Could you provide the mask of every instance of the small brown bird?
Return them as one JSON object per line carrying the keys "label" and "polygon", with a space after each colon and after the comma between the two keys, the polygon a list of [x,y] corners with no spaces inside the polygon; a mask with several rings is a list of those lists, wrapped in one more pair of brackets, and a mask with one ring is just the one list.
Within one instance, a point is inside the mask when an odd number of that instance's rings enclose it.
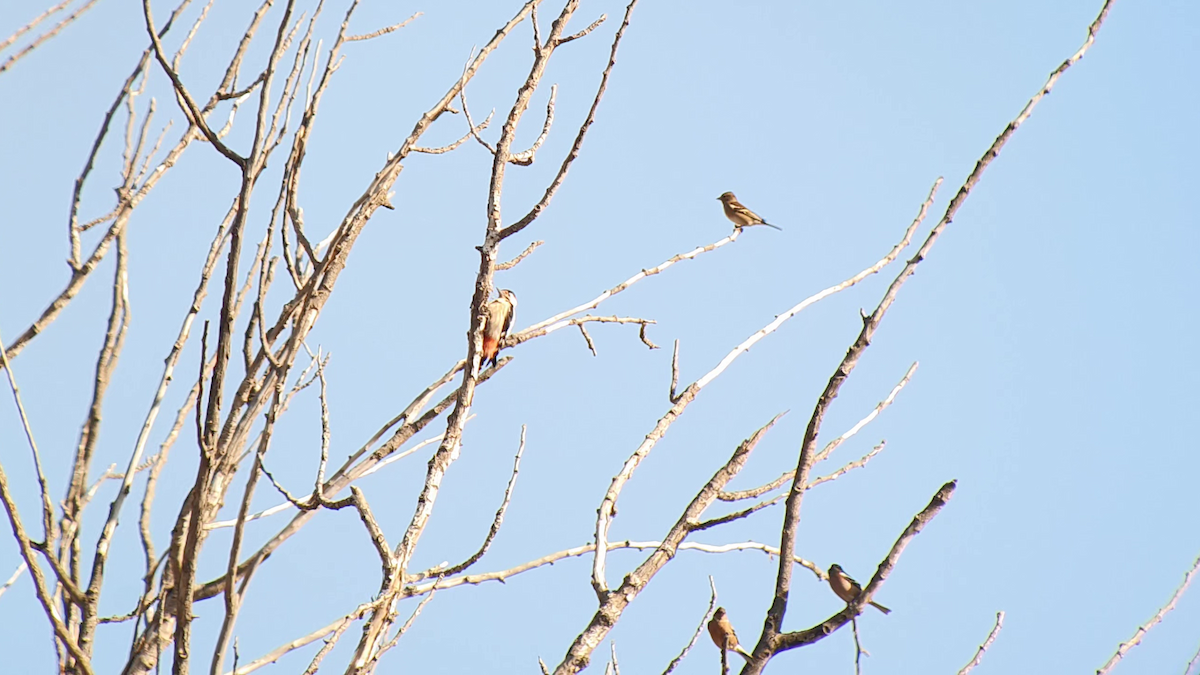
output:
{"label": "small brown bird", "polygon": [[503,288],[499,293],[500,297],[488,303],[484,309],[484,332],[481,363],[486,365],[490,359],[491,366],[496,364],[500,341],[506,336],[512,324],[517,304],[517,298],[513,292]]}
{"label": "small brown bird", "polygon": [[717,198],[723,205],[725,215],[735,225],[735,229],[740,229],[747,226],[764,225],[779,230],[783,229],[767,222],[761,217],[740,203],[732,192],[725,192]]}
{"label": "small brown bird", "polygon": [[[836,595],[845,602],[849,603],[855,600],[862,592],[862,587],[837,564],[832,564],[828,571],[829,584]],[[885,614],[890,614],[890,609],[870,600],[869,604]]]}
{"label": "small brown bird", "polygon": [[751,654],[740,645],[735,632],[727,616],[726,610],[722,607],[718,607],[707,625],[710,635],[717,647],[728,650],[732,649],[748,660],[751,658]]}

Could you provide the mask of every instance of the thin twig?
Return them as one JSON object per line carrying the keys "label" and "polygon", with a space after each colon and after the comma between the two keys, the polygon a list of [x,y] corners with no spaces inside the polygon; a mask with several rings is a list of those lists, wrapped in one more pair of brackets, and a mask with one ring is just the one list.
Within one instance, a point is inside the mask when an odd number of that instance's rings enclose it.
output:
{"label": "thin twig", "polygon": [[587,331],[585,325],[579,322],[578,326],[587,346],[594,357],[598,355],[595,345],[590,335]]}
{"label": "thin twig", "polygon": [[[618,622],[622,614],[661,569],[675,556],[696,522],[716,499],[716,494],[745,467],[751,454],[763,436],[779,419],[778,415],[739,444],[725,464],[721,466],[691,500],[675,523],[663,538],[663,543],[632,571],[626,574],[618,587],[610,592],[604,581],[607,541],[605,536],[596,536],[597,550],[593,554],[592,584],[599,601],[599,607],[586,627],[574,640],[556,670],[556,675],[576,674],[588,664],[591,654]],[[615,500],[614,489],[611,485],[600,510],[602,519],[606,517],[611,521]],[[626,470],[632,473],[627,461]]]}
{"label": "thin twig", "polygon": [[1103,675],[1107,673],[1125,656],[1128,651],[1139,644],[1147,632],[1160,623],[1166,614],[1171,611],[1187,589],[1200,567],[1200,556],[1198,556],[1190,569],[1185,575],[1183,581],[1167,603],[1161,607],[1153,617],[1146,623],[1139,627],[1128,641],[1121,643],[1114,654],[1101,668],[1096,671],[1097,675]]}
{"label": "thin twig", "polygon": [[6,49],[23,35],[31,30],[38,25],[41,21],[65,8],[73,0],[63,0],[62,2],[47,9],[41,14],[37,16],[26,25],[20,28],[7,38],[0,42],[0,50]]}
{"label": "thin twig", "polygon": [[[463,585],[474,585],[494,581],[503,583],[513,576],[569,558],[584,556],[594,551],[594,542],[556,552],[502,571],[456,577],[442,580],[438,585],[441,590]],[[750,541],[716,545],[686,541],[677,546],[678,551],[690,550],[704,553],[719,554],[740,551],[760,551],[771,557],[778,557],[778,548],[758,542]],[[642,550],[657,549],[664,545],[662,541],[610,541],[608,547],[610,552],[617,550]],[[823,571],[813,562],[794,555],[793,562],[810,570],[819,581],[823,579]],[[406,596],[420,595],[431,590],[431,583],[421,583],[406,587]]]}
{"label": "thin twig", "polygon": [[18,579],[24,571],[28,569],[27,563],[22,562],[6,582],[0,588],[0,596],[2,596]]}
{"label": "thin twig", "polygon": [[398,23],[382,28],[370,33],[350,36],[345,38],[345,42],[351,42],[367,40],[388,34],[404,27],[417,18],[422,15],[422,12],[417,12],[408,18]]}
{"label": "thin twig", "polygon": [[[97,0],[91,0],[61,21],[54,27],[33,41],[24,48],[0,64],[0,74],[10,68],[19,60],[30,53],[39,46],[56,35],[64,28],[89,9],[96,4]],[[57,11],[70,2],[69,1],[52,8],[24,28],[17,31],[14,36],[6,39],[6,43],[13,40],[49,14]],[[5,44],[0,49],[4,49]]]}
{"label": "thin twig", "polygon": [[514,267],[526,257],[539,247],[545,243],[544,240],[538,240],[533,242],[523,251],[511,260],[504,262],[497,263],[496,268],[497,271],[502,271],[510,269]]}
{"label": "thin twig", "polygon": [[1195,654],[1186,666],[1184,675],[1192,675],[1193,669],[1200,661],[1200,648],[1198,648]]}
{"label": "thin twig", "polygon": [[[54,508],[49,493],[48,483],[42,465],[39,451],[34,437],[29,419],[24,407],[11,365],[2,349],[0,349],[0,362],[5,370],[14,400],[31,453],[41,498],[43,529],[43,539],[48,549],[56,537],[56,531],[54,527]],[[0,344],[4,344],[1,337]]]}
{"label": "thin twig", "polygon": [[680,342],[677,338],[674,343],[674,348],[672,357],[671,378],[669,392],[669,400],[673,403],[677,402],[677,390],[679,378],[679,356]]}
{"label": "thin twig", "polygon": [[854,643],[856,651],[855,660],[855,675],[861,675],[861,657],[865,654],[869,656],[868,652],[862,648],[858,630],[857,619],[855,618],[851,620]]}
{"label": "thin twig", "polygon": [[707,609],[700,622],[687,645],[683,649],[668,665],[662,675],[669,675],[680,664],[697,642],[706,629],[707,624],[712,617],[716,606],[717,596],[717,592],[714,579],[710,574],[709,579],[711,591],[709,604]]}
{"label": "thin twig", "polygon": [[[892,403],[897,395],[907,384],[915,372],[918,365],[915,361],[904,376],[882,401],[866,416],[847,431],[826,445],[813,461],[814,463],[825,458],[846,440],[855,435]],[[786,472],[771,482],[751,489],[726,492],[718,497],[723,501],[734,501],[755,498],[780,487],[795,478],[795,469]],[[848,464],[832,474],[809,482],[806,489],[834,479],[854,468],[861,467],[884,447],[882,443],[860,460]]]}
{"label": "thin twig", "polygon": [[449,576],[463,572],[481,559],[486,553],[496,536],[503,523],[504,516],[510,503],[512,494],[519,471],[520,461],[525,448],[526,434],[526,425],[522,424],[519,445],[514,460],[512,472],[505,491],[502,503],[496,512],[493,522],[483,543],[479,549],[464,562],[440,572],[441,576]]}
{"label": "thin twig", "polygon": [[524,151],[512,154],[509,161],[515,164],[526,166],[531,165],[534,161],[537,150],[541,147],[550,132],[554,119],[554,109],[557,87],[557,85],[552,85],[547,105],[546,115],[542,131],[530,148]]}
{"label": "thin twig", "polygon": [[959,671],[957,675],[966,675],[977,666],[981,663],[984,654],[993,643],[998,635],[1002,627],[1005,613],[1002,611],[997,612],[994,626],[985,640],[980,646],[971,661]]}
{"label": "thin twig", "polygon": [[702,522],[692,526],[692,531],[700,531],[714,527],[723,524],[747,517],[758,511],[776,504],[784,499],[786,495],[779,495],[774,498],[760,503],[748,508],[727,515]]}

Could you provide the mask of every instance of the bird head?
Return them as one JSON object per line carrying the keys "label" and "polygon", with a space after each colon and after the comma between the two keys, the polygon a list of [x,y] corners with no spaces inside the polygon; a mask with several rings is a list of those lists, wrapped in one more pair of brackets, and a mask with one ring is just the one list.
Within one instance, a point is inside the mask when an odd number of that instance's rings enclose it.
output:
{"label": "bird head", "polygon": [[720,195],[717,199],[725,203],[731,202],[736,200],[734,193],[727,191]]}
{"label": "bird head", "polygon": [[726,610],[722,607],[718,607],[714,613],[713,619],[719,621],[726,616]]}
{"label": "bird head", "polygon": [[499,292],[501,298],[505,299],[515,308],[518,303],[515,293],[510,290],[506,289],[501,289]]}
{"label": "bird head", "polygon": [[844,572],[840,565],[835,563],[830,565],[828,572],[829,576],[844,576]]}

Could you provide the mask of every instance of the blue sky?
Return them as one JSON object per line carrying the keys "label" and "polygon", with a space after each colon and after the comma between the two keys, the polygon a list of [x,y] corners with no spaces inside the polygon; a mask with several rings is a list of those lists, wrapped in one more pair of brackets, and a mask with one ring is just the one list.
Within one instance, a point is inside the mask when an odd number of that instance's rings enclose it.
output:
{"label": "blue sky", "polygon": [[[1200,143],[1194,130],[1200,94],[1200,4],[1167,0],[1116,3],[1093,48],[1016,133],[902,293],[824,422],[821,440],[831,439],[865,416],[917,360],[921,367],[893,405],[816,471],[823,475],[887,439],[887,449],[866,467],[807,494],[797,554],[867,579],[903,528],[945,480],[960,480],[954,500],[910,546],[876,598],[896,611],[862,618],[866,672],[954,672],[968,661],[1002,609],[1006,626],[978,672],[1094,670],[1168,599],[1200,550],[1195,513],[1200,466],[1194,425],[1200,364],[1195,355]],[[715,197],[726,189],[785,230],[750,229],[737,242],[640,283],[596,311],[656,319],[647,335],[663,347],[682,341],[682,380],[690,383],[783,310],[874,262],[898,240],[937,176],[945,177],[922,238],[984,150],[1060,62],[1079,47],[1101,2],[640,3],[584,151],[546,214],[501,249],[507,259],[537,238],[547,244],[496,282],[519,294],[518,328],[585,301],[642,269],[729,233]],[[505,526],[476,571],[498,570],[589,541],[603,489],[669,404],[670,348],[649,352],[629,326],[595,326],[597,357],[569,330],[512,349],[515,361],[478,391],[472,420],[414,565],[462,560],[479,545],[501,499],[522,424],[528,425],[526,453]],[[464,353],[464,332],[484,225],[490,155],[475,143],[443,156],[413,155],[396,185],[395,210],[376,213],[308,343],[333,353],[328,370],[334,462],[354,450]],[[146,44],[138,4],[105,1],[0,78],[0,330],[7,345],[67,282],[65,225],[72,188],[106,109]],[[803,312],[734,363],[680,418],[624,491],[612,539],[658,540],[737,443],[784,409],[733,488],[753,487],[792,467],[815,399],[899,266],[895,267]],[[328,234],[424,111],[457,79],[469,54],[518,10],[518,2],[438,2],[427,4],[366,2],[355,15],[350,32],[366,32],[422,11],[422,17],[390,36],[351,45],[321,108],[299,193],[310,235]],[[208,146],[195,144],[130,221],[131,328],[109,396],[93,475],[128,458],[213,233],[238,182],[234,169]],[[588,559],[572,559],[497,583],[440,592],[377,672],[536,672],[537,657],[555,665],[595,610]],[[377,593],[379,563],[355,515],[324,513],[269,560],[253,584],[237,628],[243,662],[330,621]],[[770,600],[776,564],[761,553],[683,553],[655,578],[610,635],[627,672],[660,672],[684,644],[708,605],[710,574],[744,643],[753,643]],[[86,408],[111,289],[111,255],[64,314],[13,362],[56,498],[60,497]],[[531,168],[509,168],[503,212],[510,223],[542,194],[589,106],[624,4],[583,2],[571,30],[606,12],[610,19],[590,37],[560,48],[517,136],[521,148],[538,134],[550,83],[559,83],[555,128]],[[51,672],[50,636],[26,575],[0,599],[0,647],[12,672]],[[317,464],[320,429],[315,391],[308,390],[285,416],[266,464],[293,491],[308,490]],[[1181,672],[1200,644],[1200,600],[1191,594],[1118,667],[1118,672]],[[180,71],[187,84],[207,96],[250,15],[242,3],[216,3]],[[428,454],[417,453],[360,482],[393,547],[409,520]],[[467,89],[474,117],[508,109],[528,68],[530,31],[520,26]],[[117,537],[102,612],[127,613],[142,583],[135,512],[127,510]],[[10,395],[0,405],[0,455],[27,522],[37,522],[31,465]],[[196,469],[195,439],[186,429],[160,487],[154,524],[160,550]],[[842,630],[814,646],[778,656],[770,671],[853,672],[851,634]],[[786,628],[813,626],[840,607],[828,588],[798,569]],[[84,219],[107,212],[120,166],[119,135],[108,140],[84,196]],[[777,542],[782,507],[694,536],[695,542]],[[205,668],[224,608],[217,599],[197,605],[193,651]],[[198,344],[189,345],[151,443],[159,443],[197,365]],[[100,634],[98,673],[120,669],[131,631],[127,624]],[[278,154],[251,209],[251,233],[262,236],[283,158]],[[176,138],[183,119],[159,70],[147,87]],[[211,536],[199,569],[206,580],[223,570],[230,540],[226,529]],[[26,23],[44,3],[22,0],[0,6],[0,36]],[[444,116],[422,142],[436,146],[465,132],[461,117]],[[716,669],[716,649],[703,640],[677,673]],[[85,526],[93,543],[116,485],[101,488]],[[619,551],[608,562],[612,584],[646,555]],[[328,45],[346,9],[335,2],[317,24]],[[247,527],[249,546],[272,535],[285,515]],[[0,540],[0,578],[20,562],[12,539]],[[316,645],[264,672],[300,672]],[[280,501],[260,484],[256,507]]]}

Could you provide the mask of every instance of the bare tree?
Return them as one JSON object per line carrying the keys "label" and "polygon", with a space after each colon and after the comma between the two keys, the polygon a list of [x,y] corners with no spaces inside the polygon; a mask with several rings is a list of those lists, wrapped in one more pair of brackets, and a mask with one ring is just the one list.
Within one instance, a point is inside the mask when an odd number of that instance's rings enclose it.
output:
{"label": "bare tree", "polygon": [[[305,223],[300,181],[322,101],[351,44],[390,35],[418,17],[357,35],[350,30],[359,1],[351,0],[327,48],[316,32],[324,0],[301,7],[295,0],[264,0],[252,13],[215,89],[203,95],[180,68],[213,3],[201,7],[180,39],[188,0],[164,14],[142,0],[146,45],[108,110],[75,185],[68,218],[69,275],[62,291],[0,353],[38,477],[38,517],[22,516],[5,473],[0,469],[0,493],[22,561],[0,594],[28,570],[63,673],[91,675],[97,642],[132,634],[125,675],[207,668],[212,675],[252,673],[292,651],[323,641],[304,673],[340,668],[348,675],[369,674],[402,638],[437,592],[511,578],[569,557],[590,556],[596,612],[565,650],[553,673],[583,670],[629,606],[679,551],[763,550],[780,561],[771,602],[744,673],[761,673],[775,655],[815,643],[855,620],[880,589],[915,536],[947,506],[957,484],[930,485],[932,496],[900,534],[861,593],[836,614],[804,631],[782,629],[796,564],[825,580],[824,568],[798,555],[797,534],[805,492],[867,464],[884,446],[815,478],[813,468],[889,406],[917,370],[915,363],[869,415],[820,449],[822,420],[907,280],[925,259],[998,153],[1064,73],[1090,49],[1113,3],[1105,2],[1079,49],[1062,63],[984,153],[938,220],[896,274],[814,405],[794,468],[756,489],[726,491],[778,416],[751,433],[678,510],[677,520],[655,541],[613,541],[609,535],[622,490],[673,423],[735,360],[805,309],[893,266],[921,230],[942,181],[939,177],[896,243],[874,262],[799,302],[736,345],[701,377],[680,388],[680,344],[675,341],[667,408],[623,464],[600,499],[590,543],[493,572],[474,573],[504,524],[525,447],[524,427],[493,523],[474,553],[459,563],[416,569],[413,555],[437,509],[449,468],[460,456],[477,389],[510,364],[510,355],[486,365],[481,347],[497,273],[513,268],[543,244],[538,240],[509,261],[500,260],[501,244],[537,222],[563,185],[598,114],[639,0],[631,0],[619,22],[602,16],[572,33],[579,0],[566,0],[548,25],[538,18],[539,0],[527,1],[477,50],[393,149],[320,242]],[[413,153],[442,155],[474,140],[492,157],[463,357],[434,382],[416,386],[409,402],[332,471],[327,354],[307,344],[356,245],[378,208],[393,209],[393,187]],[[94,462],[108,392],[130,327],[127,231],[132,214],[188,151],[207,144],[239,179],[213,237],[158,382],[124,467],[99,472]],[[266,558],[285,555],[287,541],[325,512],[353,508],[379,562],[378,590],[349,611],[265,654],[242,658],[235,639],[240,614],[255,576],[283,572]],[[106,332],[95,365],[90,405],[66,479],[48,477],[18,390],[19,353],[58,319],[110,253],[115,259]],[[585,115],[570,131],[574,138],[536,202],[515,219],[501,215],[507,170],[534,164],[554,126],[557,89],[550,87],[540,133],[528,148],[516,147],[516,133],[560,48],[580,39],[599,39],[604,27],[611,45]],[[637,326],[637,339],[653,350],[648,317],[590,314],[612,297],[676,265],[738,242],[740,228],[721,239],[668,258],[582,303],[505,336],[500,348],[512,349],[565,328],[577,327],[590,350],[597,350],[587,324],[610,323]],[[314,390],[320,407],[321,438],[312,490],[295,495],[270,473],[274,432],[294,399]],[[523,26],[533,35],[530,63],[493,141],[483,138],[494,115],[477,120],[469,113],[467,88],[500,45]],[[435,445],[406,526],[395,532],[381,526],[357,481],[407,455]],[[102,216],[84,222],[80,216],[83,190],[102,149],[124,121],[124,149],[116,200]],[[752,542],[710,545],[687,541],[692,534],[746,518],[782,501],[778,546]],[[189,492],[164,504],[174,522],[168,541],[155,541],[151,526],[158,481],[168,462],[189,455],[198,463]],[[138,502],[143,568],[123,570],[110,564],[111,545],[131,496]],[[130,612],[103,617],[105,582],[114,575],[141,580],[142,590]],[[151,77],[169,81],[183,129],[156,128],[157,102],[141,103]],[[169,389],[179,379],[191,385],[157,451],[147,450]],[[199,644],[193,634],[196,604],[221,598],[219,631],[213,644]],[[291,518],[258,548],[247,546],[246,524],[287,511]],[[0,64],[0,75],[96,3],[90,0]],[[120,483],[98,529],[84,527],[85,512],[106,481]],[[613,585],[610,552],[620,549],[650,551]],[[464,119],[459,140],[439,148],[421,144],[434,125],[453,125]],[[252,507],[264,477],[279,496],[279,505],[257,512]],[[212,281],[221,269],[219,309],[199,326]],[[64,1],[0,43],[3,50],[69,3]],[[348,633],[355,644],[344,664],[324,660]],[[753,504],[725,516],[705,516],[710,506],[747,500]],[[200,559],[223,561],[224,573],[207,580],[200,575]],[[1001,629],[1002,614],[964,673],[976,666]],[[200,352],[198,373],[176,370],[187,349]],[[1112,659],[1106,670],[1172,607],[1179,594]],[[279,185],[260,183],[271,160],[282,165]],[[444,431],[415,444],[415,437],[445,414]],[[228,550],[210,544],[210,532],[232,529]],[[248,66],[252,46],[267,54],[259,71]],[[703,630],[698,629],[667,673],[687,655]],[[195,450],[174,450],[175,441],[195,437]],[[414,611],[402,617],[400,602],[420,597]],[[219,519],[226,505],[236,505],[236,518]],[[138,495],[133,488],[138,474],[148,477]],[[619,673],[614,646],[608,668]],[[715,587],[702,627],[715,607]],[[66,486],[61,503],[51,495]]]}

